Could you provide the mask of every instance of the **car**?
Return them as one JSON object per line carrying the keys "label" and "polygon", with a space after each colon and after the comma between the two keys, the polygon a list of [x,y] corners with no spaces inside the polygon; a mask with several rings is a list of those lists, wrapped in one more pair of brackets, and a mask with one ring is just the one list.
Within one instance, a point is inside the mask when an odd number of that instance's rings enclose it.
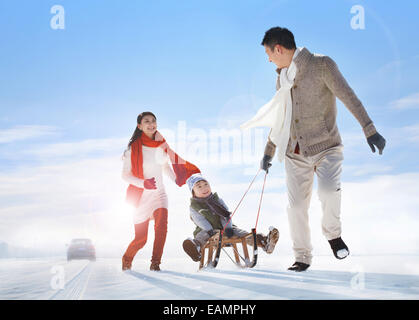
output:
{"label": "car", "polygon": [[68,246],[67,253],[67,261],[69,261],[75,259],[88,259],[92,261],[96,261],[96,255],[95,248],[91,240],[92,239],[72,239],[70,245]]}

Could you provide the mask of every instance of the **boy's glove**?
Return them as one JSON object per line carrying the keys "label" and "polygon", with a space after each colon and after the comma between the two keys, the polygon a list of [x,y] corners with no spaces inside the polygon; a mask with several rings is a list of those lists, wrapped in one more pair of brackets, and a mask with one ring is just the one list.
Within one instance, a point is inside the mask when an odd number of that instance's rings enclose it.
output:
{"label": "boy's glove", "polygon": [[271,161],[272,161],[272,157],[270,156],[265,154],[262,160],[261,159],[260,168],[264,170],[268,173],[268,168],[272,166]]}
{"label": "boy's glove", "polygon": [[379,152],[380,156],[381,155],[386,143],[386,141],[377,131],[375,134],[367,138],[367,141],[373,153],[375,153],[375,149],[374,145],[378,148]]}
{"label": "boy's glove", "polygon": [[233,236],[234,234],[234,232],[232,228],[226,228],[224,234],[225,232],[225,235],[229,238]]}
{"label": "boy's glove", "polygon": [[208,231],[207,232],[210,237],[211,237],[217,233],[212,229]]}

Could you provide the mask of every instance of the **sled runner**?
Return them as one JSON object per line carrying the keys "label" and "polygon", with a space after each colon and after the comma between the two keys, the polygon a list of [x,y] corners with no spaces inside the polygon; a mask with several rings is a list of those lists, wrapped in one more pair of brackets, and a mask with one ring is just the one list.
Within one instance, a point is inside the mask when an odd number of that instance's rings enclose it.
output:
{"label": "sled runner", "polygon": [[[199,268],[200,270],[204,267],[211,267],[215,268],[217,266],[221,250],[225,251],[228,257],[238,266],[244,268],[253,268],[257,262],[257,253],[256,230],[252,228],[252,232],[242,237],[235,236],[228,238],[222,236],[221,230],[218,232],[207,241],[206,245],[201,248],[201,258]],[[253,252],[252,261],[250,261],[248,245],[248,242],[252,243],[253,247]],[[233,250],[235,261],[228,254],[224,249],[226,247],[231,247]],[[244,256],[240,255],[238,248],[241,245]],[[207,255],[207,261],[205,264],[205,258]]]}
{"label": "sled runner", "polygon": [[[236,212],[241,203],[253,184],[261,169],[260,168],[251,182],[248,188],[232,213],[228,222],[222,231],[220,230],[208,240],[206,244],[201,249],[201,257],[199,269],[203,268],[205,263],[205,267],[215,268],[217,266],[222,249],[232,261],[237,265],[244,268],[253,268],[257,263],[258,249],[256,235],[256,228],[258,223],[264,189],[266,181],[267,171],[265,174],[260,198],[255,227],[251,229],[251,233],[249,233],[243,237],[234,236],[229,238],[223,236],[226,227]],[[224,248],[226,247],[232,247],[235,258],[235,262],[230,256]],[[252,261],[250,261],[248,245],[249,241],[253,246],[253,252]],[[236,245],[241,244],[244,257],[240,255],[240,254]],[[205,262],[206,250],[207,252],[207,262]],[[242,264],[240,258],[243,262]]]}

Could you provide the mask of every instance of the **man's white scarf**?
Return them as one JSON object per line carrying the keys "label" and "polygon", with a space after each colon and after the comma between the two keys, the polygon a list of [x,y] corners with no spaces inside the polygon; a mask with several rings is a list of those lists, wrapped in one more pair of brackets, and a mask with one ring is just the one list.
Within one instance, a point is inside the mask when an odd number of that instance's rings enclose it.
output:
{"label": "man's white scarf", "polygon": [[278,159],[281,163],[284,160],[290,134],[292,111],[292,104],[291,91],[297,71],[297,68],[294,60],[302,48],[297,48],[293,56],[292,61],[288,68],[282,68],[280,74],[280,89],[276,91],[274,97],[267,103],[260,108],[254,117],[240,126],[241,129],[264,126],[269,127],[272,129],[269,135],[271,141],[276,145],[278,154]]}

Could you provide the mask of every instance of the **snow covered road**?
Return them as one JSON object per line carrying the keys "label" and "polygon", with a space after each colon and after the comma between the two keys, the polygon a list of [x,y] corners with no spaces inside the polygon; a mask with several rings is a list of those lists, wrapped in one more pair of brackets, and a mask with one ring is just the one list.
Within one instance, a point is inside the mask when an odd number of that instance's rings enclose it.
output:
{"label": "snow covered road", "polygon": [[[316,257],[317,262],[305,273],[296,273],[285,270],[289,259],[285,263],[285,257],[264,260],[253,269],[239,269],[227,261],[221,261],[217,269],[197,271],[197,265],[184,258],[164,260],[161,273],[148,271],[149,261],[139,258],[135,260],[131,271],[122,273],[119,259],[98,259],[95,263],[85,260],[67,261],[63,259],[0,259],[0,299],[57,299],[61,300],[78,299],[150,299],[155,300],[178,299],[208,299],[212,300],[231,299],[269,300],[276,299],[419,299],[419,274],[418,270],[419,258],[410,256],[400,273],[396,274],[389,269],[380,269],[376,266],[386,260],[395,266],[401,261],[406,261],[406,257],[352,257],[343,263],[328,256]],[[378,272],[370,272],[378,269]]]}

